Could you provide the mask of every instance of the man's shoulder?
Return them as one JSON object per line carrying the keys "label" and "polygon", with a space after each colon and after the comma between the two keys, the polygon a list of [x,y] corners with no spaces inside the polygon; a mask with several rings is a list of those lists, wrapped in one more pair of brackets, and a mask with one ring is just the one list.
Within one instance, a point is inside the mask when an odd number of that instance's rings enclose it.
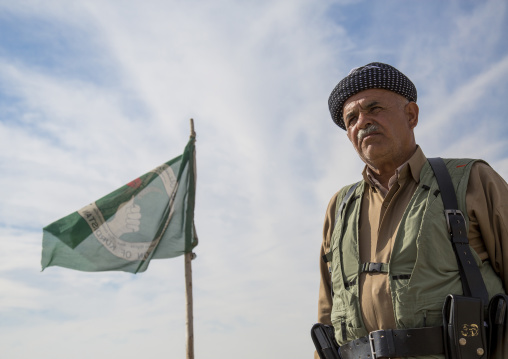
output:
{"label": "man's shoulder", "polygon": [[454,174],[455,172],[462,173],[468,173],[473,168],[479,168],[477,167],[486,168],[490,168],[487,162],[481,159],[467,158],[442,158],[450,174]]}
{"label": "man's shoulder", "polygon": [[354,186],[355,190],[364,181],[362,180],[345,186],[336,192],[334,194],[331,198],[328,205],[328,212],[330,211],[335,212],[335,209],[339,202],[340,202],[345,198],[348,193]]}
{"label": "man's shoulder", "polygon": [[455,165],[459,167],[464,167],[468,165],[472,165],[475,162],[480,161],[484,161],[480,159],[468,158],[442,158],[446,165]]}
{"label": "man's shoulder", "polygon": [[344,195],[348,192],[354,188],[355,189],[364,182],[363,178],[362,180],[355,182],[351,184],[345,186],[340,189],[338,193],[342,195]]}
{"label": "man's shoulder", "polygon": [[482,183],[484,187],[488,186],[492,184],[503,186],[506,186],[506,181],[500,173],[490,166],[490,164],[483,160],[477,160],[472,166],[471,170],[470,177],[475,178]]}
{"label": "man's shoulder", "polygon": [[468,185],[468,191],[475,191],[481,188],[485,189],[493,186],[505,188],[507,186],[505,179],[484,160],[483,159],[461,158],[443,158],[444,161],[452,178],[459,180],[463,178]]}
{"label": "man's shoulder", "polygon": [[342,201],[348,197],[352,196],[355,192],[361,189],[362,185],[364,182],[364,180],[360,180],[360,181],[347,185],[343,187],[337,192],[335,194],[332,198],[331,202],[333,202],[337,204]]}

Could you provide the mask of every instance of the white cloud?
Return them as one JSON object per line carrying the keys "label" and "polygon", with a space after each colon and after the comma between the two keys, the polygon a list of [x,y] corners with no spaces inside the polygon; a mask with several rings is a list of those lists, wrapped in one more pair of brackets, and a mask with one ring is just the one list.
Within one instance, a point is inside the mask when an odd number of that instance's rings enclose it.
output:
{"label": "white cloud", "polygon": [[[245,2],[227,1],[145,2],[125,1],[121,3],[92,1],[64,5],[61,1],[20,1],[0,4],[5,16],[49,25],[40,46],[52,50],[60,41],[72,51],[54,63],[42,63],[0,42],[0,183],[2,201],[0,205],[0,271],[3,285],[11,289],[2,294],[2,313],[8,313],[8,323],[0,327],[4,353],[8,358],[24,358],[39,355],[55,358],[116,357],[183,356],[184,348],[183,264],[181,258],[152,262],[147,272],[137,276],[121,273],[83,273],[51,267],[40,274],[41,232],[37,229],[91,202],[182,152],[189,133],[188,119],[194,116],[197,134],[198,181],[196,223],[200,241],[194,268],[196,356],[211,358],[237,357],[236,352],[248,348],[245,358],[276,357],[309,358],[313,348],[308,332],[315,319],[318,281],[317,264],[322,222],[329,197],[343,185],[359,180],[362,166],[343,131],[333,124],[327,111],[327,98],[332,88],[350,68],[376,60],[392,62],[412,77],[420,90],[422,115],[417,132],[425,151],[435,155],[453,150],[466,152],[473,136],[445,142],[433,140],[445,120],[453,128],[467,109],[477,110],[491,93],[482,91],[497,83],[500,96],[506,96],[506,54],[499,31],[506,26],[505,8],[495,0],[469,8],[453,4],[436,8],[420,4],[419,8],[434,16],[433,24],[411,12],[411,7],[400,9],[400,16],[389,12],[391,8],[364,2],[335,2],[287,1]],[[461,50],[478,48],[488,54],[477,60],[461,58]],[[483,153],[490,157],[503,149],[499,141],[485,141]],[[493,32],[486,43],[462,25],[472,20],[481,35]],[[408,23],[421,31],[393,38]],[[500,114],[483,109],[498,127],[503,123]],[[488,139],[488,128],[474,134]],[[495,163],[507,169],[503,156]],[[29,337],[31,346],[23,345]]]}

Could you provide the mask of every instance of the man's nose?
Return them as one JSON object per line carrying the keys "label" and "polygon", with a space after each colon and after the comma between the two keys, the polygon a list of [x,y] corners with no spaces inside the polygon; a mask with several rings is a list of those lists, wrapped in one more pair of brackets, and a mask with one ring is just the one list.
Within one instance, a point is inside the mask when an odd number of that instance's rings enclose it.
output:
{"label": "man's nose", "polygon": [[360,112],[358,115],[357,126],[358,128],[362,129],[367,127],[371,125],[372,123],[372,119],[370,115],[364,112]]}

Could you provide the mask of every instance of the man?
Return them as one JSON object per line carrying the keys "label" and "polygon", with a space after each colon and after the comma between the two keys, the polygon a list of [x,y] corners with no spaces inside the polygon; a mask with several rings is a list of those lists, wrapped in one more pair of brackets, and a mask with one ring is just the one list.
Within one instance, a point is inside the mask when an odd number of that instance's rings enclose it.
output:
{"label": "man", "polygon": [[[443,325],[442,308],[447,294],[462,294],[462,284],[457,262],[446,224],[440,190],[431,167],[415,139],[414,130],[418,123],[417,91],[413,83],[403,74],[392,66],[376,62],[352,70],[335,88],[329,97],[329,106],[333,121],[344,130],[365,166],[363,180],[355,186],[344,187],[332,197],[326,213],[320,259],[321,278],[318,309],[318,322],[333,325],[343,358],[359,358],[358,352],[345,350],[356,345],[362,348],[365,359],[373,356],[368,334],[379,330],[436,327]],[[497,293],[503,293],[508,284],[508,212],[508,184],[485,162],[466,159],[445,160],[456,191],[458,204],[467,222],[467,235],[472,252],[490,297]],[[395,353],[406,353],[398,356],[418,356],[422,347],[433,358],[444,358],[442,340],[436,337],[436,331],[429,331],[416,340],[420,348],[396,348]],[[482,358],[482,348],[476,348],[478,358]],[[355,345],[350,342],[362,338]]]}

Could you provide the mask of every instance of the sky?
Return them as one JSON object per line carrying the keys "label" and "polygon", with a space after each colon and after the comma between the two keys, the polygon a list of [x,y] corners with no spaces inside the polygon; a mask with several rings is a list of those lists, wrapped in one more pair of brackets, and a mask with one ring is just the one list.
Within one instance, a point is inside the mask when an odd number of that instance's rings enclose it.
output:
{"label": "sky", "polygon": [[343,186],[360,180],[363,165],[343,131],[332,122],[327,105],[329,93],[351,68],[376,61],[389,63],[405,73],[417,86],[420,115],[415,138],[427,156],[484,158],[503,178],[508,178],[506,103],[508,96],[508,4],[503,0],[402,1],[306,0],[169,0],[125,1],[0,0],[0,344],[3,358],[101,359],[110,358],[185,358],[185,302],[183,257],[152,261],[147,271],[137,275],[121,272],[86,273],[52,266],[41,272],[40,262],[43,227],[77,210],[182,153],[190,134],[189,118],[193,118],[197,135],[197,186],[195,220],[199,239],[193,269],[195,358],[310,358],[314,350],[309,332],[317,317],[319,248],[325,211],[330,197]]}

